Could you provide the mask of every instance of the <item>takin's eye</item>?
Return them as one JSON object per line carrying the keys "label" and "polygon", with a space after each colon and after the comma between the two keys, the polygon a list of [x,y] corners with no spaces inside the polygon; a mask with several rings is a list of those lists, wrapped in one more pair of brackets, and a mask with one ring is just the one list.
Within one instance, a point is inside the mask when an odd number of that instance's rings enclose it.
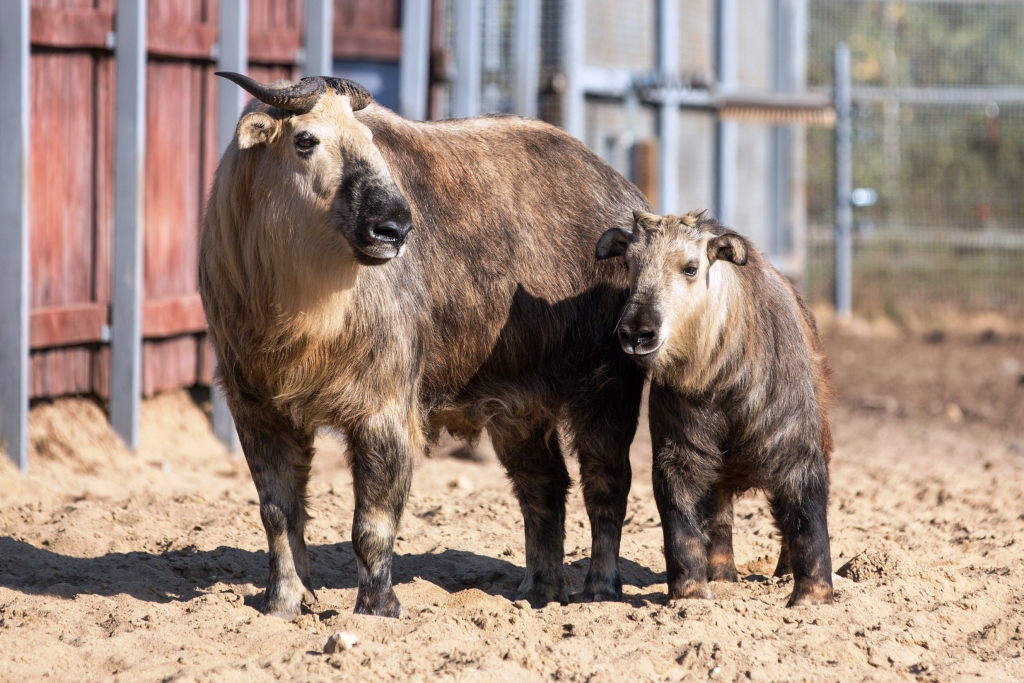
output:
{"label": "takin's eye", "polygon": [[682,271],[684,275],[689,277],[693,277],[697,274],[698,270],[697,266],[691,265],[687,265],[689,266],[684,267]]}
{"label": "takin's eye", "polygon": [[319,141],[314,135],[304,131],[299,131],[294,137],[294,143],[296,151],[300,157],[307,157],[311,155]]}

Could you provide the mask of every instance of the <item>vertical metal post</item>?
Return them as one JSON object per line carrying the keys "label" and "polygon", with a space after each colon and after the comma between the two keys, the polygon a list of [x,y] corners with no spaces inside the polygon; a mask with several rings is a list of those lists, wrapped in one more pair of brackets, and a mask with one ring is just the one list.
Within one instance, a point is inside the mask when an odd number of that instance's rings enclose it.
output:
{"label": "vertical metal post", "polygon": [[111,425],[131,450],[137,449],[139,436],[139,409],[141,390],[143,271],[142,251],[144,230],[143,202],[144,198],[146,124],[146,55],[147,3],[130,0],[118,0],[116,19],[116,67],[117,71],[116,102],[113,271],[111,325],[110,414]]}
{"label": "vertical metal post", "polygon": [[[714,210],[717,218],[727,225],[731,225],[733,221],[736,187],[736,160],[737,134],[735,122],[718,120],[715,131],[715,157]],[[719,92],[727,93],[735,90],[737,77],[737,53],[736,49],[737,31],[736,0],[718,0],[716,18],[716,66]]]}
{"label": "vertical metal post", "polygon": [[29,94],[30,43],[29,30],[30,0],[6,0],[0,4],[0,94],[0,118],[4,123],[0,130],[0,238],[4,247],[0,250],[0,362],[0,441],[9,458],[25,473],[28,467],[28,404],[29,326],[29,191],[28,182],[30,98]]}
{"label": "vertical metal post", "polygon": [[481,0],[454,0],[454,23],[455,27],[454,48],[456,74],[452,97],[452,115],[457,118],[476,116],[480,111],[482,55],[482,9]]}
{"label": "vertical metal post", "polygon": [[[678,161],[679,149],[680,111],[678,99],[673,95],[675,88],[669,87],[664,90],[668,94],[659,107],[659,134],[660,138],[658,210],[663,214],[678,214],[679,172]],[[658,0],[658,66],[663,82],[671,86],[679,69],[679,35],[680,21],[678,0]]]}
{"label": "vertical metal post", "polygon": [[538,112],[539,71],[540,51],[539,47],[540,25],[540,0],[517,0],[514,30],[514,59],[516,66],[515,95],[515,112],[521,116],[536,117]]}
{"label": "vertical metal post", "polygon": [[582,75],[585,58],[586,19],[585,0],[563,0],[562,38],[565,81],[562,127],[568,133],[581,140],[585,134],[585,95]]}
{"label": "vertical metal post", "polygon": [[305,0],[304,35],[304,45],[305,61],[303,67],[303,76],[331,76],[333,72],[333,0]]}
{"label": "vertical metal post", "polygon": [[402,9],[402,47],[400,68],[399,109],[403,117],[414,120],[425,120],[427,116],[429,77],[431,17],[432,3],[425,0],[403,0]]}
{"label": "vertical metal post", "polygon": [[[220,48],[218,60],[218,70],[245,74],[248,67],[248,0],[221,0],[219,19],[219,38]],[[218,92],[217,147],[223,152],[231,143],[234,137],[239,116],[249,96],[240,87],[224,79],[218,79]],[[211,386],[212,425],[214,433],[230,452],[237,451],[239,443],[233,419],[223,394],[216,382]],[[307,14],[307,29],[311,23]],[[307,52],[307,65],[309,57]]]}
{"label": "vertical metal post", "polygon": [[852,313],[852,151],[850,56],[849,48],[844,42],[836,46],[834,56],[834,105],[836,110],[835,149],[836,207],[835,238],[835,302],[837,317],[842,321],[848,321]]}

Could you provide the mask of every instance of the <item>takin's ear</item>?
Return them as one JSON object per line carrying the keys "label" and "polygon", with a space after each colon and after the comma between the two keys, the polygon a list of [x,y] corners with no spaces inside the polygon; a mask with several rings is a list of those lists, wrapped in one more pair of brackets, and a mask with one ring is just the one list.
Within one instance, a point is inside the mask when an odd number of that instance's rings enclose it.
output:
{"label": "takin's ear", "polygon": [[650,230],[658,228],[662,217],[655,214],[650,213],[637,210],[633,210],[633,215],[634,225],[639,228]]}
{"label": "takin's ear", "polygon": [[748,258],[746,242],[738,235],[734,233],[727,233],[713,238],[708,242],[708,252],[709,262],[713,263],[717,260],[727,260],[737,265],[746,265]]}
{"label": "takin's ear", "polygon": [[596,248],[596,260],[602,260],[622,255],[626,252],[632,237],[630,233],[620,228],[612,228],[603,233],[599,239]]}
{"label": "takin's ear", "polygon": [[279,131],[280,122],[263,111],[255,111],[243,115],[238,124],[236,130],[238,148],[243,150],[261,144],[269,144],[275,139]]}

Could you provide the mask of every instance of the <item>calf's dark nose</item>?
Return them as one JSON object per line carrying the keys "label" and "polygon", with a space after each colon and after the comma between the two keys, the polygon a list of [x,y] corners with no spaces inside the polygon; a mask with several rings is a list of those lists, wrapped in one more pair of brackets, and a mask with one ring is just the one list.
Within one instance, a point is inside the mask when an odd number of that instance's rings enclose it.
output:
{"label": "calf's dark nose", "polygon": [[659,333],[661,322],[660,316],[652,311],[645,309],[641,309],[623,316],[617,327],[617,334],[623,350],[632,355],[645,355],[655,350],[660,346]]}

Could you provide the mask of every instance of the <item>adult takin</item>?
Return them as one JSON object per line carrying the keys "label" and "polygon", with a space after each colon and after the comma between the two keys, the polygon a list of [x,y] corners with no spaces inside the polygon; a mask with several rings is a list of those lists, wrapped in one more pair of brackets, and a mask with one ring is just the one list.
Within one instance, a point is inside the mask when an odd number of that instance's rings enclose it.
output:
{"label": "adult takin", "polygon": [[352,540],[359,575],[355,612],[395,617],[402,613],[391,580],[394,540],[410,485],[413,456],[443,430],[472,441],[486,427],[519,501],[526,526],[526,572],[517,594],[537,605],[565,598],[563,563],[565,501],[570,481],[555,429],[562,427],[579,459],[582,487],[592,529],[592,561],[579,599],[589,601],[621,598],[618,552],[631,475],[627,452],[636,428],[644,376],[615,343],[615,322],[629,292],[623,269],[593,262],[592,246],[608,224],[630,227],[632,209],[648,208],[639,191],[574,139],[545,123],[514,117],[491,117],[430,123],[409,121],[374,103],[368,91],[347,80],[317,77],[267,86],[237,74],[221,74],[253,94],[216,172],[200,247],[200,287],[223,387],[257,491],[269,548],[270,573],[262,611],[291,618],[314,596],[304,536],[306,492],[315,435],[324,426],[345,435],[356,490]]}
{"label": "adult takin", "polygon": [[829,481],[828,465],[833,445],[827,412],[831,399],[828,370],[813,318],[794,288],[745,238],[706,217],[706,212],[664,217],[636,211],[632,231],[611,227],[597,242],[597,259],[626,255],[631,291],[617,327],[620,344],[651,376],[649,415],[654,453],[653,472],[654,495],[662,518],[670,599],[711,597],[708,579],[737,580],[732,548],[732,502],[734,494],[753,487],[766,491],[783,546],[777,576],[791,564],[795,580],[789,606],[829,603],[833,600],[831,560],[827,521]]}

